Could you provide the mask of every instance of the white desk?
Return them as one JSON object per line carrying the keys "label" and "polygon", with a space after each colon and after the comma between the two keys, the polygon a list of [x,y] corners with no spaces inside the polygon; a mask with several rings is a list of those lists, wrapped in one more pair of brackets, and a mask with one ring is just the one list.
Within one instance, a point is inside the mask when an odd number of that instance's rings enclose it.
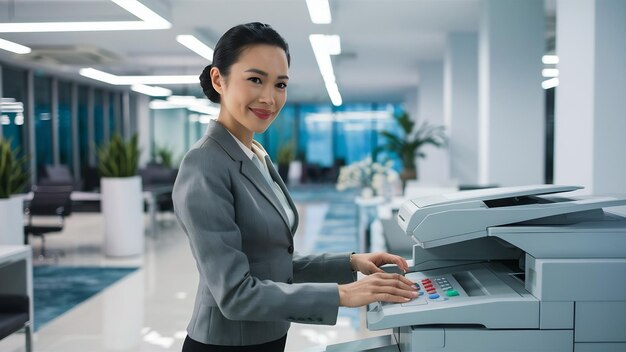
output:
{"label": "white desk", "polygon": [[30,303],[29,308],[29,313],[31,328],[34,332],[34,317],[33,304],[34,298],[33,294],[32,253],[31,247],[27,245],[0,245],[0,293],[7,294],[24,294],[28,295]]}
{"label": "white desk", "polygon": [[357,230],[358,252],[363,253],[370,251],[370,239],[368,235],[368,230],[371,223],[375,218],[378,205],[383,204],[386,200],[382,197],[365,198],[357,197],[354,201],[358,208],[357,223]]}

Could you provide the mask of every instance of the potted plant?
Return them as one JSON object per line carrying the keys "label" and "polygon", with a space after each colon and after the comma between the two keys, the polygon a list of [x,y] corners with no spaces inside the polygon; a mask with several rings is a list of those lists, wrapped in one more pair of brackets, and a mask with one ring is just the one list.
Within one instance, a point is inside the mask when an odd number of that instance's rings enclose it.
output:
{"label": "potted plant", "polygon": [[129,141],[125,142],[117,132],[111,138],[109,143],[98,149],[98,168],[101,175],[101,205],[104,218],[105,238],[105,254],[111,256],[126,256],[139,255],[143,253],[144,233],[143,201],[141,179],[137,172],[140,153],[138,146],[138,137],[135,133]]}
{"label": "potted plant", "polygon": [[278,170],[279,174],[285,183],[288,183],[289,172],[290,164],[293,160],[295,155],[295,149],[293,143],[289,141],[289,143],[284,144],[279,148],[278,153],[277,159],[278,165]]}
{"label": "potted plant", "polygon": [[427,156],[419,150],[426,145],[432,145],[436,147],[441,147],[445,145],[447,141],[445,133],[445,127],[432,125],[425,121],[418,126],[411,118],[408,113],[404,112],[393,117],[398,123],[403,131],[403,135],[398,135],[388,131],[383,131],[379,133],[386,139],[386,143],[380,148],[398,156],[402,163],[403,169],[400,175],[402,182],[403,190],[407,180],[413,179],[417,179],[417,159]]}
{"label": "potted plant", "polygon": [[21,191],[27,183],[29,176],[28,172],[24,171],[24,167],[28,161],[28,157],[19,157],[19,149],[12,149],[10,140],[0,139],[0,240],[0,244],[9,245],[20,245],[24,244],[23,201],[22,197],[10,197]]}
{"label": "potted plant", "polygon": [[172,168],[173,162],[173,152],[170,147],[164,146],[157,146],[155,149],[155,161],[159,164],[163,166],[168,168]]}

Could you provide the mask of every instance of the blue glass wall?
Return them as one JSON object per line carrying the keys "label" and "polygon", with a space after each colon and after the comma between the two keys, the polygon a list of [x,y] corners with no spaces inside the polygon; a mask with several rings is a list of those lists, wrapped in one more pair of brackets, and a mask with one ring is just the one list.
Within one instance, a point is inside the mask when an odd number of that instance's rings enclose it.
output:
{"label": "blue glass wall", "polygon": [[78,86],[78,118],[79,140],[79,156],[81,168],[81,175],[84,175],[85,170],[89,165],[89,146],[90,140],[88,124],[89,126],[89,104],[88,99],[89,91],[87,87],[83,86]]}
{"label": "blue glass wall", "polygon": [[53,164],[53,148],[52,141],[51,100],[51,79],[45,76],[35,75],[34,79],[35,105],[34,123],[35,127],[35,137],[37,174],[42,177],[44,166]]}
{"label": "blue glass wall", "polygon": [[105,142],[104,133],[104,115],[103,96],[104,92],[100,90],[95,90],[94,93],[94,142],[96,147],[96,150],[102,146]]}
{"label": "blue glass wall", "polygon": [[25,121],[26,81],[27,78],[26,71],[2,65],[2,70],[3,82],[2,80],[3,97],[2,101],[3,109],[0,121],[2,125],[2,137],[11,141],[13,148],[19,148],[23,152],[27,151],[25,132]]}
{"label": "blue glass wall", "polygon": [[72,86],[70,82],[59,81],[58,86],[58,125],[59,151],[60,163],[68,166],[71,171],[74,163],[72,161],[73,154],[72,135],[71,112],[71,96]]}

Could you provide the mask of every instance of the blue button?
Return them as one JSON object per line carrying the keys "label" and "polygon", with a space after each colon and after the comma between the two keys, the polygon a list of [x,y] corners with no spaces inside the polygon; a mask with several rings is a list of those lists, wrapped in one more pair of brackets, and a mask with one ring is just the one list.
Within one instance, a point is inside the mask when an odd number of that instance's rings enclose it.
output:
{"label": "blue button", "polygon": [[418,295],[420,296],[424,295],[424,292],[420,290],[419,292],[418,290]]}
{"label": "blue button", "polygon": [[436,299],[440,297],[439,294],[435,293],[434,294],[430,294],[429,297],[429,299]]}

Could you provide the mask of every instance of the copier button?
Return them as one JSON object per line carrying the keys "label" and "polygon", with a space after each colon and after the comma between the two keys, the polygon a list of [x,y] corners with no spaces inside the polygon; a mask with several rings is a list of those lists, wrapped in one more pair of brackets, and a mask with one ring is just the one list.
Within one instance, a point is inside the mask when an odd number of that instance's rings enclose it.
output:
{"label": "copier button", "polygon": [[436,299],[440,297],[439,294],[435,293],[429,295],[429,299]]}
{"label": "copier button", "polygon": [[448,290],[447,292],[446,290],[446,295],[450,297],[457,296],[459,295],[459,292],[455,290]]}

